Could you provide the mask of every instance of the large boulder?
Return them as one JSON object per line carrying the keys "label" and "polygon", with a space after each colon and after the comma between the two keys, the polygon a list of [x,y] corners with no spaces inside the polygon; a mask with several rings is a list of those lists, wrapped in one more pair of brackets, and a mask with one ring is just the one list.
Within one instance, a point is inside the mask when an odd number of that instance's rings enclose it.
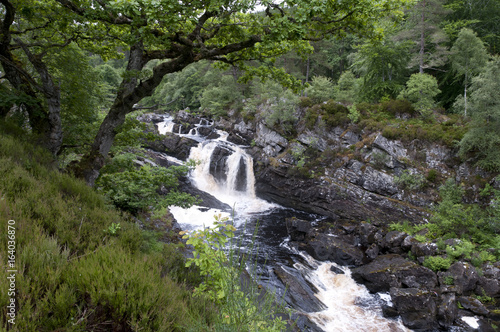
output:
{"label": "large boulder", "polygon": [[363,262],[364,255],[362,250],[358,247],[345,241],[340,238],[334,236],[330,236],[326,234],[319,234],[315,237],[310,239],[304,249],[313,257],[318,260],[324,261],[325,260],[329,260],[343,266],[360,266]]}
{"label": "large boulder", "polygon": [[429,331],[437,327],[437,323],[436,318],[437,312],[436,297],[434,292],[424,290],[417,288],[407,288],[403,289],[399,288],[391,288],[390,291],[391,298],[395,308],[398,310],[404,324],[408,327],[417,331]]}
{"label": "large boulder", "polygon": [[186,137],[182,137],[171,133],[166,133],[161,140],[153,140],[145,142],[144,146],[155,151],[165,153],[169,155],[184,161],[188,159],[190,152],[191,148],[196,146],[199,144],[196,141]]}
{"label": "large boulder", "polygon": [[293,303],[296,307],[305,312],[317,312],[326,309],[325,305],[314,295],[318,290],[311,288],[310,284],[306,283],[303,278],[299,276],[297,271],[283,266],[274,267],[274,273],[285,286],[287,290],[285,294],[285,299],[287,303]]}
{"label": "large boulder", "polygon": [[406,259],[396,254],[389,254],[376,257],[373,261],[366,265],[352,269],[352,277],[358,282],[363,284],[372,292],[388,291],[392,286],[397,288],[404,287],[428,289],[433,289],[437,284],[437,278],[434,272],[427,268]]}
{"label": "large boulder", "polygon": [[456,301],[456,297],[454,293],[447,293],[442,295],[439,299],[437,318],[440,326],[447,328],[453,325],[453,323],[457,317],[458,313],[458,307]]}
{"label": "large boulder", "polygon": [[[479,275],[477,271],[470,263],[464,262],[457,262],[450,266],[450,267],[447,271],[438,273],[440,283],[442,286],[442,288],[449,288],[456,292],[458,295],[467,294],[471,293],[476,287],[479,280]],[[450,287],[443,286],[448,284],[447,279],[452,280],[454,286]]]}
{"label": "large boulder", "polygon": [[311,231],[312,227],[311,222],[309,221],[299,219],[295,218],[287,218],[285,224],[286,222],[287,231],[290,236],[292,241],[304,241],[306,237],[307,234]]}

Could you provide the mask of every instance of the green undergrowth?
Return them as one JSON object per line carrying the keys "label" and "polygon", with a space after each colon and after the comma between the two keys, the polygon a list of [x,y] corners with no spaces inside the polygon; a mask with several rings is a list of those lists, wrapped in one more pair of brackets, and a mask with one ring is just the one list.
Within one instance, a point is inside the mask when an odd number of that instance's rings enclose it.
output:
{"label": "green undergrowth", "polygon": [[[210,332],[217,318],[216,309],[212,301],[205,295],[193,300],[191,289],[202,281],[197,268],[185,268],[185,260],[176,245],[157,242],[158,237],[141,229],[128,214],[120,212],[108,204],[104,198],[82,182],[58,171],[53,164],[52,157],[43,151],[6,135],[2,134],[0,138],[0,222],[1,231],[0,244],[0,261],[7,263],[7,228],[9,220],[15,220],[15,230],[16,308],[16,325],[8,325],[11,331],[188,331],[194,326]],[[0,321],[3,331],[7,326],[7,307],[10,297],[3,290],[0,295]],[[1,290],[9,289],[8,279],[0,278]]]}
{"label": "green undergrowth", "polygon": [[362,103],[355,105],[356,114],[353,118],[352,110],[333,100],[324,103],[315,105],[302,101],[301,105],[307,106],[304,118],[306,128],[313,129],[322,127],[328,130],[337,126],[345,128],[351,126],[354,131],[364,129],[371,132],[380,131],[385,138],[392,139],[399,139],[405,141],[410,141],[417,139],[438,143],[453,147],[462,139],[467,129],[467,125],[461,116],[452,114],[444,115],[437,111],[431,117],[423,119],[407,100],[391,100],[376,104]]}
{"label": "green undergrowth", "polygon": [[452,179],[448,179],[440,188],[441,202],[433,209],[433,214],[428,223],[415,225],[407,222],[389,224],[389,230],[402,231],[414,236],[420,242],[435,242],[441,256],[427,257],[424,265],[436,271],[445,270],[454,262],[460,260],[466,260],[479,267],[486,262],[492,262],[500,260],[500,203],[500,191],[493,189],[488,185],[480,192],[487,202],[483,205],[475,204],[465,204],[461,201],[465,193],[464,189]]}

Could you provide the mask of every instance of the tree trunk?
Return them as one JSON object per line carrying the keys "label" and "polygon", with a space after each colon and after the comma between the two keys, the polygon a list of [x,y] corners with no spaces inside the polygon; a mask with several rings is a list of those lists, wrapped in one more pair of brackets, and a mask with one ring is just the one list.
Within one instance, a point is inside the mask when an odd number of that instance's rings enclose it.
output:
{"label": "tree trunk", "polygon": [[466,118],[467,114],[467,85],[466,83],[464,90],[464,115]]}
{"label": "tree trunk", "polygon": [[48,125],[44,145],[55,156],[57,155],[61,147],[63,138],[61,117],[60,113],[61,109],[60,100],[60,91],[59,86],[55,85],[45,63],[42,61],[41,56],[34,55],[27,47],[18,40],[19,45],[20,44],[32,65],[34,66],[39,75],[42,82],[42,92],[47,102],[48,110],[48,117],[47,115]]}
{"label": "tree trunk", "polygon": [[419,73],[422,74],[424,73],[424,65],[425,45],[425,16],[426,0],[422,1],[421,24],[420,44],[419,59]]}
{"label": "tree trunk", "polygon": [[[89,185],[93,186],[99,174],[100,170],[104,165],[117,133],[117,129],[124,123],[126,115],[134,110],[133,106],[145,97],[151,95],[156,87],[161,83],[162,79],[166,74],[179,71],[195,61],[190,52],[168,62],[164,62],[156,66],[153,70],[153,77],[139,83],[136,76],[123,80],[114,103],[102,123],[89,153],[83,157],[79,164],[73,166],[71,170],[77,176],[84,179]],[[131,49],[127,68],[127,72],[132,73],[139,73],[147,62],[142,43],[137,43]]]}

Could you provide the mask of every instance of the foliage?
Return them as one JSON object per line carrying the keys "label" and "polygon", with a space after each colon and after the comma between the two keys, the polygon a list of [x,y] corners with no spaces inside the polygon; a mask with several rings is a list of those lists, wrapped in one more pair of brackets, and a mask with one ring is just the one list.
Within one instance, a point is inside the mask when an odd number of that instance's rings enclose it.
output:
{"label": "foliage", "polygon": [[384,98],[393,98],[397,96],[403,86],[405,75],[407,70],[408,54],[408,43],[397,43],[387,38],[382,40],[368,41],[357,47],[357,52],[352,57],[353,61],[352,68],[354,72],[362,77],[362,81],[360,90],[364,101],[378,101]]}
{"label": "foliage", "polygon": [[467,89],[472,78],[481,72],[488,60],[488,55],[485,47],[483,43],[471,29],[463,28],[460,32],[451,50],[450,58],[456,78],[463,78],[464,92],[464,114],[467,115]]}
{"label": "foliage", "polygon": [[[177,191],[178,183],[178,178],[187,174],[188,168],[184,166],[171,166],[168,168],[145,165],[138,168],[134,166],[135,155],[129,153],[118,155],[105,169],[96,183],[97,188],[103,192],[116,206],[124,210],[136,213],[149,207],[175,205],[185,207],[189,207],[196,202],[195,198],[188,194]],[[168,188],[168,195],[160,196],[157,191],[162,187]]]}
{"label": "foliage", "polygon": [[243,97],[240,91],[235,87],[237,84],[233,76],[228,75],[224,75],[219,82],[209,86],[203,90],[200,99],[200,106],[202,110],[206,110],[210,113],[216,116],[224,116],[227,114],[227,110],[232,107],[238,109]]}
{"label": "foliage", "polygon": [[453,261],[449,258],[445,258],[441,256],[427,256],[424,261],[423,265],[428,268],[436,272],[449,269]]}
{"label": "foliage", "polygon": [[276,82],[270,80],[263,82],[258,80],[253,83],[252,90],[252,97],[246,101],[244,109],[247,114],[255,114],[260,107],[259,115],[265,120],[267,126],[271,128],[275,127],[286,134],[292,134],[295,122],[297,121],[296,112],[300,101],[299,97],[290,90],[283,87]]}
{"label": "foliage", "polygon": [[445,0],[420,0],[414,2],[407,12],[407,19],[403,27],[397,35],[397,38],[412,42],[409,44],[414,46],[409,49],[411,55],[410,68],[418,68],[418,72],[422,74],[426,71],[434,70],[444,65],[447,59],[447,47],[446,43],[448,40],[447,36],[441,28],[440,23],[445,15],[451,11],[444,7]]}
{"label": "foliage", "polygon": [[402,99],[404,98],[411,102],[413,107],[419,112],[424,119],[429,119],[432,114],[432,110],[435,105],[434,97],[441,91],[438,88],[437,80],[432,75],[418,73],[412,75],[406,84],[406,88],[401,92],[398,98]]}
{"label": "foliage", "polygon": [[400,175],[395,177],[394,180],[395,183],[405,189],[413,191],[420,189],[424,184],[424,177],[419,173],[412,172],[408,170],[403,170]]}
{"label": "foliage", "polygon": [[235,227],[229,223],[227,218],[215,217],[214,226],[188,234],[181,232],[188,245],[192,245],[194,249],[192,258],[188,258],[186,266],[196,265],[200,270],[200,274],[206,278],[194,291],[193,296],[198,297],[205,295],[217,303],[220,311],[219,316],[219,322],[216,326],[216,330],[247,331],[282,331],[287,324],[280,318],[275,315],[284,309],[275,303],[274,297],[268,294],[263,298],[259,291],[254,289],[252,285],[245,286],[245,290],[243,291],[240,279],[244,272],[245,258],[241,264],[232,248],[227,256],[224,249],[233,244],[231,240],[234,236]]}
{"label": "foliage", "polygon": [[358,100],[359,88],[359,79],[356,78],[352,72],[352,71],[348,70],[348,71],[343,72],[339,79],[335,88],[335,100],[345,103],[353,103]]}
{"label": "foliage", "polygon": [[473,80],[471,90],[469,106],[470,114],[472,121],[470,128],[460,143],[460,149],[459,153],[463,157],[470,155],[474,156],[477,165],[489,171],[500,171],[500,151],[498,147],[500,143],[500,102],[497,96],[500,89],[500,57],[497,56],[486,65],[485,71]]}
{"label": "foliage", "polygon": [[360,117],[361,116],[359,111],[357,109],[356,105],[354,104],[348,107],[349,113],[347,117],[351,120],[352,123],[356,123],[359,121]]}
{"label": "foliage", "polygon": [[323,76],[314,76],[312,79],[311,85],[305,89],[305,95],[312,99],[313,102],[318,103],[324,102],[328,100],[333,98],[334,94],[334,85],[331,79]]}
{"label": "foliage", "polygon": [[[51,156],[45,151],[2,134],[0,138],[0,219],[5,220],[15,220],[16,234],[16,266],[18,270],[16,278],[16,292],[17,307],[16,324],[11,331],[22,331],[68,330],[72,331],[105,330],[182,331],[194,326],[201,326],[204,331],[210,329],[211,319],[215,314],[205,306],[206,301],[192,301],[188,290],[183,284],[200,282],[196,270],[185,268],[183,255],[170,245],[155,242],[156,251],[147,251],[154,243],[128,216],[106,205],[105,199],[81,181],[53,169]],[[0,292],[0,327],[6,329],[7,292]],[[0,256],[7,257],[7,237],[1,236],[0,241]],[[114,236],[110,236],[104,229],[117,228],[117,224],[121,226]],[[1,278],[0,287],[8,289],[7,278]]]}

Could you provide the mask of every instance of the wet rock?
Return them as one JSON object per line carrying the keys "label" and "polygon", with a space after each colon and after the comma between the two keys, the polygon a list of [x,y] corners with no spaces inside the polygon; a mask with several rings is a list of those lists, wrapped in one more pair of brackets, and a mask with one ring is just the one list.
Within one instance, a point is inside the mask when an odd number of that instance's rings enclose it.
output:
{"label": "wet rock", "polygon": [[209,171],[212,176],[217,180],[222,182],[226,181],[227,175],[227,159],[234,151],[224,146],[219,145],[214,149],[210,158],[210,162]]}
{"label": "wet rock", "polygon": [[215,132],[214,131],[212,127],[198,127],[198,134],[202,136],[208,136]]}
{"label": "wet rock", "polygon": [[177,135],[170,133],[166,133],[161,140],[157,140],[144,142],[144,146],[155,151],[159,152],[163,152],[178,159],[185,161],[189,156],[191,148],[197,146],[198,142],[186,137],[181,137]]}
{"label": "wet rock", "polygon": [[330,268],[330,271],[334,272],[336,274],[345,274],[345,272],[340,268],[332,264]]}
{"label": "wet rock", "polygon": [[396,254],[380,255],[368,264],[357,268],[352,269],[352,277],[358,282],[363,284],[372,292],[388,291],[392,287],[416,287],[428,289],[434,288],[437,283],[437,276],[429,269],[419,265],[414,262],[405,259],[399,255]]}
{"label": "wet rock", "polygon": [[314,312],[326,309],[325,305],[320,301],[314,295],[317,290],[312,288],[309,283],[306,283],[296,270],[286,267],[280,266],[275,268],[274,267],[274,272],[279,279],[286,286],[287,290],[285,294],[285,301],[288,303],[293,303],[296,307],[305,312]]}
{"label": "wet rock", "polygon": [[196,188],[188,179],[184,178],[179,183],[179,191],[187,193],[193,196],[198,197],[200,202],[196,204],[203,207],[219,209],[223,211],[232,212],[232,207],[227,204],[220,201],[212,195]]}
{"label": "wet rock", "polygon": [[471,297],[460,297],[457,299],[463,308],[472,312],[475,314],[486,316],[489,312],[486,308],[478,299]]}
{"label": "wet rock", "polygon": [[227,141],[231,142],[238,145],[249,145],[250,143],[251,142],[247,139],[236,133],[232,132],[228,134]]}
{"label": "wet rock", "polygon": [[400,315],[404,324],[411,329],[428,331],[437,327],[436,316],[437,310],[435,294],[432,292],[415,288],[407,288],[403,289],[399,288],[391,288],[390,293],[392,301]]}
{"label": "wet rock", "polygon": [[306,236],[310,231],[312,227],[310,221],[307,221],[295,218],[287,218],[286,221],[286,225],[288,233],[290,236],[292,241],[304,241]]}
{"label": "wet rock", "polygon": [[438,321],[441,326],[446,328],[452,326],[456,318],[458,313],[458,309],[456,301],[456,297],[454,293],[447,293],[449,294],[444,294],[440,296],[439,300],[437,316]]}
{"label": "wet rock", "polygon": [[397,310],[394,306],[390,306],[386,304],[383,304],[381,307],[383,316],[387,318],[396,318],[399,316],[399,312]]}
{"label": "wet rock", "polygon": [[318,260],[324,261],[325,260],[329,260],[343,266],[358,266],[362,264],[364,255],[361,249],[342,240],[342,239],[324,234],[318,234],[314,239],[310,239],[304,249],[313,257]]}
{"label": "wet rock", "polygon": [[[323,332],[323,330],[316,325],[316,324],[312,322],[308,316],[304,314],[294,312],[291,316],[291,320],[295,323],[294,326],[298,328],[299,331],[314,332]],[[296,331],[295,329],[292,331]]]}

